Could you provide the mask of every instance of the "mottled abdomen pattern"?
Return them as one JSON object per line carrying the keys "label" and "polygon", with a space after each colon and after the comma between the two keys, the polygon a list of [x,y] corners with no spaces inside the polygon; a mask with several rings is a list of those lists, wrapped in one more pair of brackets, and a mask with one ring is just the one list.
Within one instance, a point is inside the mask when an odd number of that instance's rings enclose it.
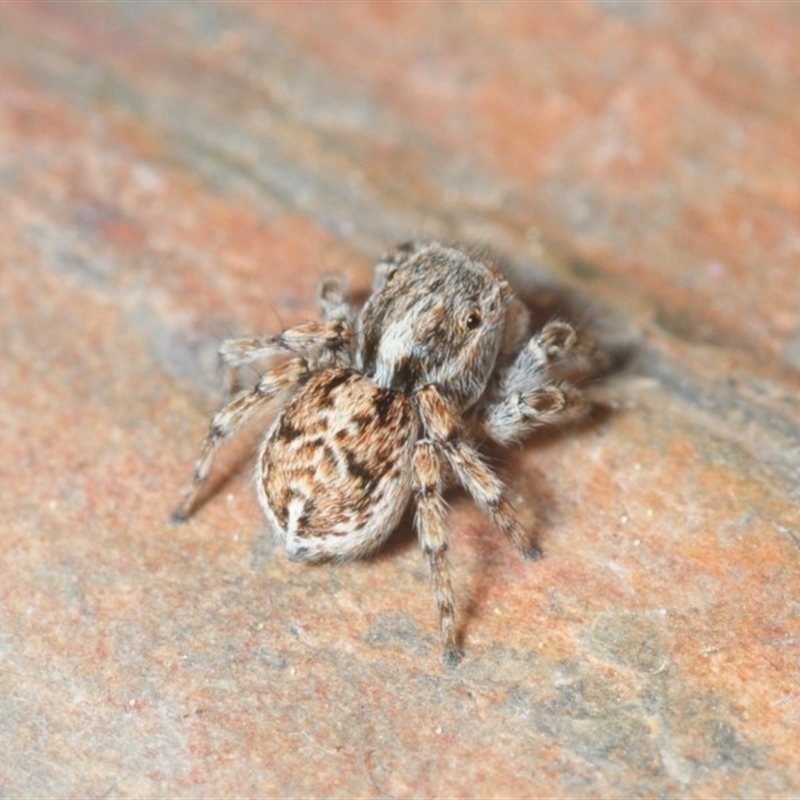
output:
{"label": "mottled abdomen pattern", "polygon": [[301,560],[343,559],[365,555],[380,547],[398,523],[411,496],[410,482],[406,477],[411,471],[418,424],[408,395],[381,388],[358,371],[348,368],[328,368],[311,376],[288,403],[263,440],[257,463],[256,483],[260,504],[279,537],[285,542],[290,557]]}

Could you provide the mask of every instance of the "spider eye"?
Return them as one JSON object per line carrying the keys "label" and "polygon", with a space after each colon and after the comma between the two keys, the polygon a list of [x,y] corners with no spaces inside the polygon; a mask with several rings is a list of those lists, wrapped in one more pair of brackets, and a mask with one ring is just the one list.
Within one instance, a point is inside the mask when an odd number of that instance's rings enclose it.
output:
{"label": "spider eye", "polygon": [[466,326],[468,330],[473,330],[477,328],[481,325],[482,320],[480,312],[477,309],[471,312],[466,321]]}

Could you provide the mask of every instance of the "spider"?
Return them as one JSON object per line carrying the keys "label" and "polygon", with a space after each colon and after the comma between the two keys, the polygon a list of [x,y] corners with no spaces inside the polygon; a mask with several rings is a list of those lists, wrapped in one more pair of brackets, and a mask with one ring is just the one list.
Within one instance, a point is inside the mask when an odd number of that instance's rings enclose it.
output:
{"label": "spider", "polygon": [[458,482],[528,560],[542,555],[533,537],[517,521],[504,484],[479,453],[478,445],[486,439],[505,445],[522,438],[537,426],[576,418],[588,409],[584,395],[570,379],[569,365],[596,355],[595,348],[564,321],[551,321],[530,337],[528,310],[513,294],[510,285],[494,268],[460,250],[433,243],[408,242],[390,250],[376,266],[373,290],[359,314],[350,302],[343,277],[330,275],[321,282],[319,300],[323,319],[294,326],[278,335],[227,340],[220,349],[220,362],[231,377],[244,365],[279,356],[290,356],[264,374],[254,387],[238,391],[212,418],[195,465],[192,482],[172,518],[184,522],[197,506],[217,448],[258,412],[280,398],[285,403],[261,442],[256,461],[256,489],[260,506],[291,559],[315,562],[363,557],[377,550],[395,529],[410,501],[416,505],[415,528],[429,563],[446,664],[456,665],[463,656],[457,634],[454,597],[448,563],[443,490],[448,482]]}

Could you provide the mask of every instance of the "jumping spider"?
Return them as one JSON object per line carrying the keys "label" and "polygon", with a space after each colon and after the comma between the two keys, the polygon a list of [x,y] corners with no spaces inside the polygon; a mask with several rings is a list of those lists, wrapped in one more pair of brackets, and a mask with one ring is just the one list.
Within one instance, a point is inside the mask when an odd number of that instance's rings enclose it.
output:
{"label": "jumping spider", "polygon": [[446,663],[456,665],[462,656],[456,631],[454,600],[448,565],[443,488],[450,479],[458,482],[527,559],[542,555],[531,534],[518,524],[503,483],[479,454],[477,446],[484,439],[508,445],[538,426],[576,418],[588,407],[583,395],[569,379],[568,364],[595,359],[595,349],[563,321],[551,321],[529,339],[527,311],[498,271],[462,252],[439,244],[406,243],[389,252],[377,266],[373,291],[359,314],[349,302],[343,277],[329,277],[321,283],[320,302],[323,320],[293,326],[279,335],[229,340],[222,345],[219,359],[232,376],[244,365],[281,355],[292,356],[265,373],[253,388],[239,391],[213,416],[195,466],[193,480],[172,518],[183,522],[195,508],[220,442],[236,433],[249,418],[280,397],[286,403],[264,437],[257,455],[256,486],[260,506],[293,560],[339,560],[364,556],[378,549],[392,533],[412,498],[416,505],[415,524],[421,545],[429,561]]}

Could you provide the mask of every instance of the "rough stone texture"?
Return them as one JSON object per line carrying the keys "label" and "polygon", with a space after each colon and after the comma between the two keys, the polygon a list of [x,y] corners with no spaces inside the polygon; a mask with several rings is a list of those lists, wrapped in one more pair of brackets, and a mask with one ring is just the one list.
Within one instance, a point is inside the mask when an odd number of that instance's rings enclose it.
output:
{"label": "rough stone texture", "polygon": [[[5,3],[0,6],[0,445],[0,796],[36,796],[796,796],[800,791],[800,263],[800,4],[616,2],[589,3]],[[617,368],[595,391],[603,406],[588,424],[535,438],[500,461],[519,498],[539,514],[546,559],[525,565],[465,497],[452,497],[452,554],[467,658],[456,671],[441,666],[426,567],[406,523],[386,552],[370,562],[318,567],[290,563],[264,529],[244,467],[255,436],[228,451],[217,472],[216,493],[187,526],[166,522],[185,482],[209,413],[219,400],[212,363],[217,342],[230,333],[270,331],[315,314],[314,286],[322,271],[343,270],[363,293],[382,247],[409,234],[485,242],[505,257],[522,292],[543,311],[559,307],[583,317],[617,355]]]}

